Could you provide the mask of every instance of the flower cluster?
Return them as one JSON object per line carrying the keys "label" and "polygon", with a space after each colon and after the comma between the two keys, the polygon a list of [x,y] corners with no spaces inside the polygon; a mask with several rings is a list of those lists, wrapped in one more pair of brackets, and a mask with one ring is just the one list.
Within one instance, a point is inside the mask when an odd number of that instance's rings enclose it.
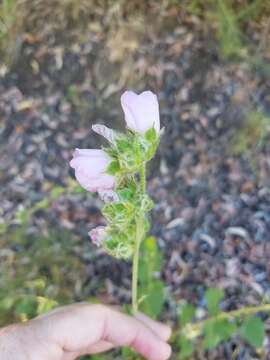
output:
{"label": "flower cluster", "polygon": [[70,164],[74,169],[77,181],[88,191],[97,192],[105,203],[102,212],[107,221],[107,227],[100,226],[92,230],[89,234],[92,240],[97,246],[101,246],[110,254],[118,258],[130,258],[134,253],[136,247],[149,227],[149,222],[147,218],[147,214],[153,206],[152,200],[145,192],[145,165],[155,154],[160,138],[160,129],[159,108],[156,95],[149,91],[138,94],[127,90],[121,97],[121,104],[124,112],[127,129],[126,133],[117,132],[102,125],[94,125],[91,129],[108,140],[109,146],[101,149],[76,149]]}

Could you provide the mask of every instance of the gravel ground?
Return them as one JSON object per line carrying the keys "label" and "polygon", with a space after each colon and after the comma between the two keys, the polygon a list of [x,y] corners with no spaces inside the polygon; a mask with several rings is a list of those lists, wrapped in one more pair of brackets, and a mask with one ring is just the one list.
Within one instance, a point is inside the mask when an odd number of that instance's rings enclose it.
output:
{"label": "gravel ground", "polygon": [[[157,93],[160,101],[161,117],[165,132],[158,155],[149,172],[149,192],[156,202],[152,230],[165,254],[163,276],[174,299],[184,298],[203,306],[204,288],[210,286],[219,286],[225,289],[227,295],[224,308],[231,309],[244,304],[257,304],[263,297],[270,302],[270,151],[269,142],[255,154],[252,161],[245,156],[232,156],[232,137],[241,125],[245,114],[253,105],[270,115],[269,79],[258,71],[253,71],[244,63],[230,63],[220,59],[215,45],[198,20],[193,19],[177,26],[169,33],[150,34],[144,38],[131,69],[134,74],[131,84],[136,91],[149,88]],[[63,48],[41,44],[24,44],[20,58],[0,80],[0,114],[1,128],[0,163],[1,175],[0,179],[1,217],[4,221],[11,221],[15,210],[22,206],[29,206],[44,197],[54,184],[65,185],[71,173],[68,162],[75,147],[97,147],[99,139],[89,132],[91,124],[97,122],[122,128],[123,123],[119,100],[123,85],[115,80],[121,73],[119,66],[105,57],[102,41],[94,38],[83,45]],[[103,221],[99,211],[100,204],[98,199],[80,194],[62,196],[50,209],[34,217],[31,230],[38,232],[52,226],[64,227],[81,236],[84,250],[88,248],[87,231]],[[130,266],[113,260],[91,246],[82,256],[90,279],[89,292],[95,293],[99,280],[106,278],[105,284],[110,302],[125,301],[129,299]],[[230,349],[224,350],[216,358],[226,357]],[[95,253],[95,264],[89,261]],[[248,359],[245,354],[238,359]]]}

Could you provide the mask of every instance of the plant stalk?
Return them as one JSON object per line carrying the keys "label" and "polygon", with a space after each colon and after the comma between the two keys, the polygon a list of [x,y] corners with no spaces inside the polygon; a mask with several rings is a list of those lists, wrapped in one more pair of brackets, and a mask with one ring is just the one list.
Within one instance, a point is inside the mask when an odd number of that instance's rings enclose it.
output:
{"label": "plant stalk", "polygon": [[141,193],[143,194],[145,193],[146,185],[146,167],[144,163],[143,163],[140,170],[140,185]]}
{"label": "plant stalk", "polygon": [[244,307],[236,310],[225,312],[221,312],[215,316],[210,317],[204,320],[197,322],[193,324],[188,324],[182,329],[181,329],[180,333],[186,334],[188,338],[188,334],[194,334],[195,338],[201,335],[202,332],[204,327],[207,323],[211,323],[213,321],[224,320],[224,319],[228,320],[238,318],[242,316],[246,316],[256,314],[260,312],[270,312],[270,304],[263,304],[263,305]]}
{"label": "plant stalk", "polygon": [[[133,314],[137,313],[138,311],[138,278],[139,262],[139,258],[140,246],[144,236],[144,232],[143,227],[144,229],[143,218],[143,214],[140,214],[136,220],[136,229],[135,248],[133,257],[132,270],[132,310]],[[146,183],[145,170],[145,164],[143,164],[140,170],[140,190],[143,195],[145,192]]]}
{"label": "plant stalk", "polygon": [[137,221],[136,226],[136,232],[135,249],[133,257],[132,276],[132,310],[133,314],[137,313],[138,311],[138,273],[139,261],[139,257],[140,243],[141,241],[139,237],[139,225],[140,227],[139,221]]}

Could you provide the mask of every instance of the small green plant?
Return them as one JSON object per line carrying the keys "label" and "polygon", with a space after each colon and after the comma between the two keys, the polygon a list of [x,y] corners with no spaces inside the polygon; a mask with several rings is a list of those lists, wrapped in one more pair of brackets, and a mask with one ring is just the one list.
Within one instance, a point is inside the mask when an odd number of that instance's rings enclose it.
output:
{"label": "small green plant", "polygon": [[[139,305],[148,294],[143,294],[139,299],[138,288],[138,281],[140,250],[141,245],[150,227],[148,215],[154,204],[146,192],[146,164],[154,157],[160,138],[160,127],[158,103],[155,95],[148,90],[139,95],[132,92],[127,92],[122,95],[121,101],[128,129],[126,133],[120,133],[101,125],[94,125],[93,130],[107,139],[111,146],[101,149],[76,149],[74,156],[70,163],[75,170],[75,175],[80,184],[87,190],[93,192],[98,192],[105,204],[101,211],[107,222],[107,226],[94,229],[89,233],[95,244],[102,247],[110,255],[120,259],[132,259],[132,310],[134,314],[138,311]],[[152,285],[146,278],[142,281],[146,289],[154,285],[156,290],[160,289],[160,283],[154,281]],[[148,240],[149,245],[154,245]]]}
{"label": "small green plant", "polygon": [[264,312],[269,314],[270,310],[270,304],[264,304],[252,307],[243,307],[237,310],[226,312],[222,311],[220,305],[224,297],[224,293],[221,289],[211,288],[205,292],[205,300],[207,305],[208,315],[202,320],[196,322],[196,307],[186,303],[182,303],[179,309],[179,329],[174,336],[174,338],[180,349],[179,354],[179,359],[189,359],[196,350],[198,343],[202,345],[203,349],[208,350],[212,350],[218,346],[221,342],[227,341],[233,337],[240,337],[254,348],[260,350],[263,345],[265,334],[264,324],[261,318],[257,314]]}

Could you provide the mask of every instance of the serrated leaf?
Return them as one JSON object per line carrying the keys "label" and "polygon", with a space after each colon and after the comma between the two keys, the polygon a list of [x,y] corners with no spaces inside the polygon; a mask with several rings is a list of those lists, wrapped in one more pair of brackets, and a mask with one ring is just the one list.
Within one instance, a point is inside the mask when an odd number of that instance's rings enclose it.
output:
{"label": "serrated leaf", "polygon": [[250,316],[252,317],[249,317],[244,321],[240,330],[240,334],[242,337],[244,339],[251,345],[256,348],[258,348],[262,346],[265,334],[264,325],[263,321],[258,317],[254,316]]}
{"label": "serrated leaf", "polygon": [[148,315],[153,318],[155,318],[160,314],[165,300],[164,291],[164,285],[162,281],[160,280],[155,280],[146,288],[142,287],[142,291],[143,290],[147,291],[148,294],[146,295],[144,299],[141,303],[140,310],[147,314]]}
{"label": "serrated leaf", "polygon": [[131,146],[131,144],[129,140],[130,139],[121,138],[123,139],[118,139],[116,142],[116,147],[119,153],[122,153],[128,150],[130,150]]}
{"label": "serrated leaf", "polygon": [[132,200],[134,196],[134,192],[133,190],[128,188],[123,188],[125,189],[122,189],[118,191],[117,192],[118,195],[121,200],[126,201],[130,201]]}
{"label": "serrated leaf", "polygon": [[184,359],[188,358],[193,354],[194,350],[194,345],[190,340],[183,336],[181,336],[179,342],[180,349],[179,356],[180,359]]}
{"label": "serrated leaf", "polygon": [[218,333],[221,340],[221,341],[225,341],[229,339],[229,338],[233,336],[237,329],[237,327],[235,323],[226,319],[223,319],[216,322],[214,328],[217,333]]}
{"label": "serrated leaf", "polygon": [[158,248],[156,243],[156,239],[153,237],[147,237],[143,242],[141,246],[141,251],[139,271],[139,277],[141,282],[144,283],[151,282],[151,278],[152,280],[154,274],[159,272],[161,267],[161,258],[162,260],[161,254]]}
{"label": "serrated leaf", "polygon": [[194,306],[190,304],[186,303],[182,303],[179,309],[179,316],[180,326],[184,327],[187,323],[191,322],[195,315],[196,310]]}
{"label": "serrated leaf", "polygon": [[205,349],[212,349],[216,347],[220,342],[228,340],[232,335],[236,332],[237,328],[234,322],[225,319],[215,321],[207,322],[204,327],[203,330],[204,339],[203,340],[203,345]]}
{"label": "serrated leaf", "polygon": [[215,315],[220,311],[219,309],[219,305],[220,301],[224,298],[224,292],[222,289],[214,288],[209,288],[206,292],[205,297],[207,305],[208,310],[210,314],[210,315],[214,316]]}
{"label": "serrated leaf", "polygon": [[118,173],[116,172],[119,172],[120,168],[119,164],[117,160],[112,160],[114,161],[111,161],[106,170],[106,173],[110,175],[114,175]]}
{"label": "serrated leaf", "polygon": [[140,203],[142,211],[142,212],[146,213],[144,212],[148,212],[154,207],[154,203],[153,201],[149,196],[145,194],[146,195],[143,195],[140,199]]}
{"label": "serrated leaf", "polygon": [[206,323],[203,329],[204,338],[203,339],[203,348],[206,349],[212,349],[216,347],[220,342],[221,340],[219,334],[215,331],[214,322],[208,322],[210,323]]}
{"label": "serrated leaf", "polygon": [[132,204],[127,202],[123,203],[117,202],[119,203],[108,203],[104,206],[102,210],[102,214],[104,215],[108,222],[112,224],[117,227],[122,228],[129,225],[130,222],[134,216],[134,209],[132,205]]}
{"label": "serrated leaf", "polygon": [[140,305],[140,310],[152,317],[155,318],[160,314],[165,299],[164,292],[164,285],[162,281],[155,276],[160,272],[161,264],[161,254],[157,246],[156,241],[154,237],[148,237],[142,244],[140,259],[139,272],[139,283],[140,281],[139,296],[141,297],[145,295],[144,299]]}
{"label": "serrated leaf", "polygon": [[111,158],[117,158],[117,150],[115,148],[111,147],[102,147],[102,150],[108,154]]}
{"label": "serrated leaf", "polygon": [[157,134],[155,129],[153,128],[151,128],[148,130],[147,131],[144,136],[146,137],[144,138],[150,142],[155,142],[157,138]]}

